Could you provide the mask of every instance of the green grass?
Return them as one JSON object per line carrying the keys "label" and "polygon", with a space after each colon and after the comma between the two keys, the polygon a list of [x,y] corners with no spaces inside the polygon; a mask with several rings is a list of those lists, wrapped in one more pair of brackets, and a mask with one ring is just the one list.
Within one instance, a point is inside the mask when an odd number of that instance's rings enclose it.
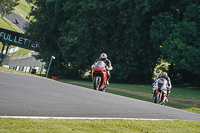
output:
{"label": "green grass", "polygon": [[[11,30],[15,30],[7,23],[0,17],[0,27]],[[4,17],[4,19],[5,19],[5,18]]]}
{"label": "green grass", "polygon": [[70,132],[79,133],[129,133],[134,132],[138,133],[143,132],[153,133],[157,132],[180,133],[199,132],[200,126],[200,122],[198,121],[194,121],[172,120],[153,121],[149,120],[147,121],[141,120],[104,120],[106,119],[100,120],[68,120],[46,119],[16,119],[12,118],[6,119],[0,118],[0,132],[8,133],[13,132],[35,132],[40,133],[40,132],[44,133],[48,132],[59,133],[72,133]]}
{"label": "green grass", "polygon": [[11,59],[23,58],[22,57],[24,58],[28,56],[27,55],[32,51],[30,50],[28,50],[26,49],[22,48],[14,53],[9,54],[11,57]]}
{"label": "green grass", "polygon": [[28,15],[31,9],[31,6],[33,5],[29,5],[25,0],[20,0],[19,3],[20,4],[16,7],[15,8],[14,12],[18,14],[23,18],[24,18],[25,20]]}

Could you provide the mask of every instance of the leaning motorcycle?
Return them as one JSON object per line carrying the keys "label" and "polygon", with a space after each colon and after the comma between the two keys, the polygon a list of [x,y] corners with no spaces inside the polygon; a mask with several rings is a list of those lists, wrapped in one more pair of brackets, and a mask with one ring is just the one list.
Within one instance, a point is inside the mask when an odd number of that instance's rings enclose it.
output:
{"label": "leaning motorcycle", "polygon": [[160,78],[154,83],[153,88],[153,95],[154,103],[162,105],[164,105],[166,100],[167,92],[167,88],[168,84],[166,79],[162,78]]}
{"label": "leaning motorcycle", "polygon": [[99,60],[101,61],[97,61],[93,66],[92,64],[92,76],[93,86],[94,90],[105,91],[107,86],[106,85],[107,78],[106,65],[103,61]]}

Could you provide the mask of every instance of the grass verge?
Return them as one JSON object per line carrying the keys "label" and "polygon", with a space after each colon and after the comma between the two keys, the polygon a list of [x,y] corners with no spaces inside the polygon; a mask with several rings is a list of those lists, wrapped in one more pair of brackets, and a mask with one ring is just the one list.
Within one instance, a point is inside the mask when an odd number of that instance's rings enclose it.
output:
{"label": "grass verge", "polygon": [[[69,120],[47,119],[13,119],[15,118],[4,119],[0,118],[0,132],[5,132],[3,133],[12,132],[44,132],[42,133],[51,132],[57,133],[64,132],[73,132],[80,133],[78,132],[91,133],[120,133],[141,132],[149,132],[147,133],[162,132],[175,133],[177,132],[181,133],[192,132],[199,132],[200,121],[194,121],[172,120],[155,121],[149,120],[146,121],[142,120],[104,120],[106,119],[100,120]],[[159,126],[163,125],[162,128]]]}
{"label": "grass verge", "polygon": [[29,13],[31,10],[31,6],[34,6],[32,4],[28,4],[25,0],[20,0],[19,3],[20,4],[16,7],[15,8],[14,12],[18,14],[23,18],[26,20],[26,18],[29,14]]}
{"label": "grass verge", "polygon": [[0,17],[0,26],[1,28],[5,28],[11,30],[16,30],[13,28]]}

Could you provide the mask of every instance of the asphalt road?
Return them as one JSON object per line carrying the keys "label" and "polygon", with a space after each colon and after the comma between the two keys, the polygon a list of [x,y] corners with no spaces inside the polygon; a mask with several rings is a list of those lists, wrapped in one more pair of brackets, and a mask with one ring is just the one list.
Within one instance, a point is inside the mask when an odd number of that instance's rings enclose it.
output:
{"label": "asphalt road", "polygon": [[[13,12],[11,14],[6,16],[7,15],[3,16],[6,18],[18,27],[21,31],[25,32],[26,31],[22,28],[24,27],[26,23],[29,23],[27,21],[22,18],[22,17],[18,15]],[[15,19],[17,18],[19,21],[19,23],[16,23]]]}
{"label": "asphalt road", "polygon": [[193,113],[177,109],[143,101],[138,100],[103,92],[93,90],[82,87],[66,84],[51,80],[38,77],[19,74],[0,72],[0,116],[35,116],[58,117],[92,117],[99,118],[129,118],[152,119],[174,119],[191,120],[200,121],[200,114]]}

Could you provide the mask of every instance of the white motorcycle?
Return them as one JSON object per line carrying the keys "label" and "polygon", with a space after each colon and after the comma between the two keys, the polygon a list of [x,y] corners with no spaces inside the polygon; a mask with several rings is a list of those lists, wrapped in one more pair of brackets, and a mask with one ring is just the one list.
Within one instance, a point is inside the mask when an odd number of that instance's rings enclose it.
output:
{"label": "white motorcycle", "polygon": [[153,88],[153,95],[154,103],[162,105],[164,105],[166,101],[168,83],[166,79],[164,78],[160,78],[154,83]]}

